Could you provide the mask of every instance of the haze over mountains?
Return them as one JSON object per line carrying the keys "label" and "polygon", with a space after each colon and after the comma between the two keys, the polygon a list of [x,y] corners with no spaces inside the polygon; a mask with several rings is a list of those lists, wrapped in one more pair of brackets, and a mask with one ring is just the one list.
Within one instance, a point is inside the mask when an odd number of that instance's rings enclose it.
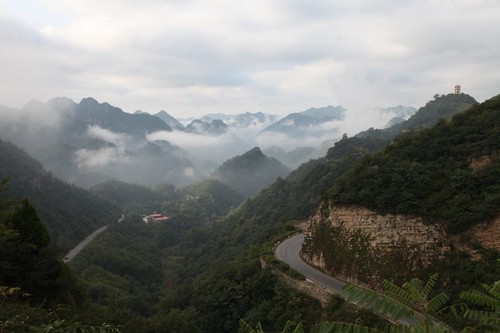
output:
{"label": "haze over mountains", "polygon": [[[274,157],[291,169],[310,159],[324,155],[329,147],[345,133],[356,119],[348,119],[348,111],[340,106],[330,106],[315,108],[281,117],[260,112],[231,115],[223,114],[212,114],[183,123],[164,111],[151,115],[141,111],[131,114],[107,103],[101,103],[89,97],[77,103],[67,98],[54,98],[45,103],[33,100],[20,109],[0,107],[3,119],[0,125],[1,138],[12,142],[40,161],[46,169],[65,180],[80,186],[88,187],[111,179],[130,183],[145,184],[169,183],[179,186],[193,183],[209,175],[226,160],[244,153],[257,146],[270,157]],[[410,117],[415,108],[399,106],[392,108],[373,110],[373,126],[379,127],[396,117]]]}
{"label": "haze over mountains", "polygon": [[[272,244],[295,231],[296,223],[306,221],[308,231],[304,248],[308,260],[316,260],[319,267],[352,281],[388,278],[398,283],[418,274],[427,274],[426,265],[446,278],[446,292],[455,295],[473,280],[477,285],[497,280],[498,221],[499,191],[498,126],[499,96],[481,104],[465,93],[435,97],[407,120],[387,128],[366,130],[353,136],[345,135],[332,145],[325,156],[310,160],[292,171],[257,147],[225,161],[208,179],[180,188],[167,184],[145,186],[116,181],[106,181],[90,188],[90,193],[60,181],[27,154],[10,143],[0,140],[0,180],[11,176],[7,192],[0,183],[0,199],[27,197],[12,221],[22,212],[33,227],[43,231],[42,222],[48,228],[53,244],[63,251],[92,229],[107,223],[109,227],[69,264],[72,274],[85,281],[89,306],[98,305],[101,310],[91,310],[100,319],[122,325],[124,332],[160,332],[162,327],[172,327],[177,318],[189,318],[189,327],[183,326],[175,332],[235,332],[242,317],[253,326],[262,321],[277,331],[290,317],[317,324],[331,309],[286,286],[269,268],[277,269],[291,278],[299,278],[272,257]],[[2,276],[7,285],[19,285],[42,301],[59,302],[61,298],[80,294],[71,283],[60,283],[62,274],[56,270],[69,272],[68,267],[57,264],[56,253],[40,248],[29,256],[21,250],[35,247],[44,234],[28,232],[7,218],[2,223],[4,239],[0,253],[4,254]],[[355,231],[352,237],[331,223],[339,217],[359,223],[363,233]],[[87,133],[81,137],[90,141],[89,147],[116,147],[116,137],[101,135],[101,143]],[[429,231],[442,228],[450,237],[435,238],[443,250],[427,247]],[[144,223],[140,215],[152,212],[168,214],[168,223]],[[108,128],[127,128],[126,114]],[[145,128],[150,116],[137,112]],[[75,118],[92,118],[91,111],[72,111],[84,113]],[[104,104],[102,113],[121,114]],[[421,227],[414,214],[426,219],[425,227]],[[365,219],[367,209],[372,209],[375,219]],[[386,242],[388,234],[398,236],[397,242]],[[199,120],[220,125],[221,120]],[[93,119],[101,126],[106,126],[105,120]],[[148,144],[168,147],[169,142]],[[391,220],[394,213],[401,214],[397,221]],[[342,321],[348,310],[342,306]],[[71,314],[81,313],[81,308],[75,308]],[[69,298],[65,303],[74,304],[76,300]],[[284,317],[276,324],[277,314]],[[50,133],[56,138],[59,130]],[[43,244],[48,245],[48,235]]]}
{"label": "haze over mountains", "polygon": [[[441,1],[148,1],[0,0],[0,266],[0,332],[212,333],[257,332],[483,332],[500,332],[500,42],[500,1],[445,0]],[[319,272],[363,288],[347,287],[337,296],[339,283],[324,284]],[[93,238],[75,257],[67,255],[83,240]],[[294,269],[300,265],[314,266],[305,271]]]}

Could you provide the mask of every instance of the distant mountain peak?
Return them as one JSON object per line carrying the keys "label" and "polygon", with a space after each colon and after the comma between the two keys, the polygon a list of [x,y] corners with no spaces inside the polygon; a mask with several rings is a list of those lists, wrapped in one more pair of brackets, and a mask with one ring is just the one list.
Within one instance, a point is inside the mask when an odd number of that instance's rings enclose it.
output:
{"label": "distant mountain peak", "polygon": [[206,134],[219,135],[224,133],[227,131],[228,125],[223,122],[222,120],[218,119],[213,120],[209,122],[198,119],[195,119],[188,125],[185,127],[185,131],[200,134]]}
{"label": "distant mountain peak", "polygon": [[173,129],[179,130],[183,130],[184,129],[184,125],[178,121],[175,117],[171,116],[167,111],[161,110],[161,111],[155,114],[154,115],[162,120]]}
{"label": "distant mountain peak", "polygon": [[[300,137],[312,135],[318,135],[325,134],[317,130],[317,125],[343,120],[344,118],[346,110],[340,106],[329,106],[308,109],[302,112],[292,113],[286,116],[273,124],[265,128],[261,133],[266,132],[274,132],[284,134],[293,137]],[[327,130],[331,133],[334,131]]]}
{"label": "distant mountain peak", "polygon": [[85,97],[87,98],[83,98],[80,103],[81,106],[94,106],[99,105],[99,102],[95,99],[91,97]]}
{"label": "distant mountain peak", "polygon": [[75,102],[71,99],[67,97],[61,96],[63,97],[55,97],[49,100],[48,101],[49,104],[54,104],[52,103],[59,104],[75,104]]}
{"label": "distant mountain peak", "polygon": [[277,177],[285,177],[290,171],[290,169],[274,158],[271,158],[264,155],[259,147],[255,147],[241,155],[232,158],[226,161],[214,172],[212,176],[237,191],[245,197],[249,197],[255,195],[261,190],[275,181]]}
{"label": "distant mountain peak", "polygon": [[31,99],[24,105],[22,109],[24,110],[28,110],[37,109],[41,107],[44,107],[44,103],[36,99]]}
{"label": "distant mountain peak", "polygon": [[310,116],[316,119],[321,120],[340,120],[344,119],[346,109],[340,106],[336,106],[328,105],[328,106],[316,108],[314,107],[300,113],[302,114]]}
{"label": "distant mountain peak", "polygon": [[259,147],[255,147],[250,150],[244,153],[244,154],[240,156],[244,158],[253,157],[266,158],[266,156]]}

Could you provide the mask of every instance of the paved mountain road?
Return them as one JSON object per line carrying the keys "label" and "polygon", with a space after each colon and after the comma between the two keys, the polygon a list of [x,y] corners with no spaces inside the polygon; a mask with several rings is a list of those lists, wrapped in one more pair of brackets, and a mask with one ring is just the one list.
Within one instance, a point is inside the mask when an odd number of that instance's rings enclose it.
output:
{"label": "paved mountain road", "polygon": [[[303,274],[309,280],[319,285],[324,287],[331,292],[336,294],[340,294],[341,290],[346,284],[346,283],[336,279],[320,271],[306,263],[302,260],[299,254],[301,248],[304,241],[304,234],[300,234],[291,237],[279,244],[275,250],[275,255],[277,259],[286,263],[295,270]],[[402,318],[397,322],[407,325],[413,325],[417,322],[416,319]],[[435,319],[435,324],[443,327],[447,327],[445,325],[436,320]]]}
{"label": "paved mountain road", "polygon": [[277,259],[286,263],[295,270],[303,274],[307,278],[315,283],[324,287],[331,291],[333,293],[339,293],[346,283],[336,279],[320,271],[304,262],[301,258],[299,254],[304,238],[304,234],[300,234],[287,239],[279,244],[275,250],[275,255]]}
{"label": "paved mountain road", "polygon": [[107,226],[107,225],[96,230],[88,236],[74,248],[67,253],[63,260],[64,264],[72,260],[76,255],[80,253],[80,251],[84,248],[99,234],[105,230],[106,230]]}
{"label": "paved mountain road", "polygon": [[[63,262],[66,263],[70,261],[84,248],[99,234],[106,230],[107,226],[107,225],[104,226],[96,230],[88,236],[74,248],[68,252],[64,258],[63,257]],[[118,223],[122,222],[126,216],[122,215],[118,221]]]}

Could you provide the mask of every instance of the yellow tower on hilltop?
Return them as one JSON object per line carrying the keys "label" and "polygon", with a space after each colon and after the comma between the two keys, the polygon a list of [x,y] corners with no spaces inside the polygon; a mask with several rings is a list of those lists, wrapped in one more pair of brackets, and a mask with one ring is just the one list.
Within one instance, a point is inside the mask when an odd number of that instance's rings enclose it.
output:
{"label": "yellow tower on hilltop", "polygon": [[457,84],[458,85],[455,85],[454,89],[454,93],[456,94],[460,94],[461,92],[461,86]]}

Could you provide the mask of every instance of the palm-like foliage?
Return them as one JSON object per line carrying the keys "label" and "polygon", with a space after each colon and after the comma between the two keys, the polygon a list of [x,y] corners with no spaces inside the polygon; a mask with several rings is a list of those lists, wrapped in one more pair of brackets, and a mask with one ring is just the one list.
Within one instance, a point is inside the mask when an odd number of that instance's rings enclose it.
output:
{"label": "palm-like foliage", "polygon": [[500,332],[500,280],[488,285],[483,285],[484,291],[471,290],[469,291],[464,291],[459,295],[462,299],[480,307],[482,310],[467,308],[465,312],[465,318],[469,319],[481,325],[485,325],[490,332]]}
{"label": "palm-like foliage", "polygon": [[[363,308],[370,310],[376,314],[391,321],[393,324],[387,327],[386,332],[449,332],[452,330],[435,320],[432,316],[440,311],[448,300],[447,294],[441,292],[429,299],[432,290],[439,276],[435,274],[425,283],[419,279],[415,278],[405,283],[400,287],[388,281],[383,282],[384,291],[381,293],[354,285],[350,284],[346,285],[341,293],[343,297]],[[320,333],[343,332],[365,332],[369,333],[374,332],[380,332],[380,330],[363,326],[358,323],[352,324],[330,322],[320,323]]]}
{"label": "palm-like foliage", "polygon": [[[431,293],[438,279],[438,275],[434,273],[426,283],[416,278],[404,283],[401,288],[388,281],[383,282],[384,291],[380,293],[372,290],[349,284],[344,287],[342,294],[344,298],[361,307],[389,320],[391,324],[382,329],[365,326],[359,319],[355,323],[333,322],[321,322],[318,326],[317,333],[432,333],[453,332],[453,330],[442,323],[431,317],[443,310],[448,298],[446,294],[442,292],[430,298]],[[490,285],[483,285],[484,291],[471,290],[462,292],[459,297],[480,309],[475,309],[465,306],[464,317],[477,323],[478,327],[472,331],[485,332],[493,332],[500,333],[500,280]],[[264,333],[260,323],[254,329],[241,319],[238,333]],[[304,333],[304,327],[300,324],[294,328],[292,322],[288,322],[281,333]],[[458,307],[451,307],[452,311],[457,314]],[[471,332],[470,327],[460,332]]]}
{"label": "palm-like foliage", "polygon": [[[254,329],[243,320],[240,320],[240,323],[238,333],[264,333],[264,332],[260,323],[258,323],[256,328]],[[280,332],[283,333],[304,333],[304,328],[302,324],[303,323],[300,323],[296,326],[294,328],[294,324],[290,321],[287,321],[285,328]]]}

